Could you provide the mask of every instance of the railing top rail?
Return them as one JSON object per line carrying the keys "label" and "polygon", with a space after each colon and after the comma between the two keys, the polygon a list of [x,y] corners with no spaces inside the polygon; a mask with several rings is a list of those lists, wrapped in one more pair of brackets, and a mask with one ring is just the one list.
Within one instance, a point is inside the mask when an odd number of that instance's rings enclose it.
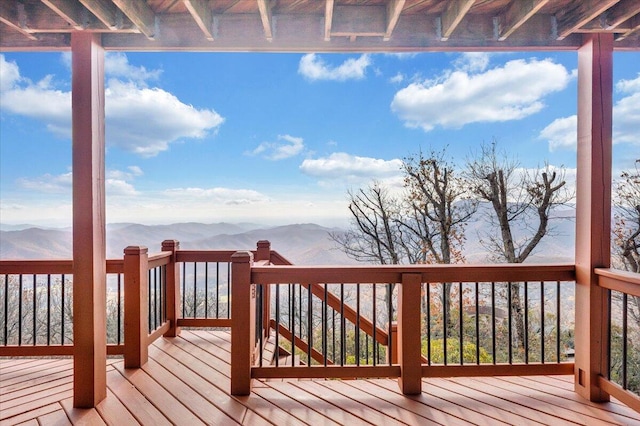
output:
{"label": "railing top rail", "polygon": [[595,274],[603,277],[610,278],[620,281],[624,281],[630,284],[640,285],[640,273],[635,273],[630,271],[626,271],[609,268],[595,268]]}
{"label": "railing top rail", "polygon": [[73,270],[73,261],[65,259],[63,260],[0,260],[0,274],[71,274]]}
{"label": "railing top rail", "polygon": [[176,253],[176,262],[231,262],[231,256],[238,250],[178,250]]}
{"label": "railing top rail", "polygon": [[397,283],[402,281],[402,274],[409,273],[422,274],[421,282],[502,282],[525,281],[575,281],[575,266],[571,264],[515,264],[483,265],[459,265],[398,265],[364,266],[360,265],[348,266],[252,266],[252,281],[256,283],[269,284],[288,282],[313,283]]}
{"label": "railing top rail", "polygon": [[160,266],[167,265],[169,262],[170,264],[172,252],[168,251],[164,251],[166,252],[162,252],[148,256],[148,265],[149,269],[151,269]]}

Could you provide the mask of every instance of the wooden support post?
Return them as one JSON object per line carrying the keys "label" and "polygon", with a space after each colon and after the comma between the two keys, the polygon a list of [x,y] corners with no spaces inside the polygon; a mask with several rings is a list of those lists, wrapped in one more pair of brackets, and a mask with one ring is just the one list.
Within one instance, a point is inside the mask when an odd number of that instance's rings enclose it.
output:
{"label": "wooden support post", "polygon": [[[269,284],[262,284],[263,288],[262,293],[262,333],[265,338],[269,336],[270,332],[270,320],[271,292]],[[270,242],[266,240],[262,240],[257,243],[256,261],[264,260],[268,261],[270,260],[271,250]]]}
{"label": "wooden support post", "polygon": [[73,405],[77,408],[93,408],[106,397],[106,259],[105,182],[104,75],[104,52],[99,34],[88,32],[73,32],[71,38],[72,64],[72,152],[73,188],[73,261],[74,371],[74,390]]}
{"label": "wooden support post", "polygon": [[231,332],[231,395],[249,395],[251,391],[251,369],[254,360],[255,332],[255,287],[251,282],[251,268],[253,261],[253,253],[246,251],[233,253],[231,258],[232,266],[232,284],[231,317],[232,321]]}
{"label": "wooden support post", "polygon": [[583,44],[578,53],[578,116],[576,235],[576,288],[575,305],[576,309],[575,334],[575,392],[592,401],[608,401],[610,396],[598,387],[598,376],[607,374],[607,323],[608,307],[606,291],[598,286],[594,268],[610,267],[612,137],[612,66],[613,34],[591,34],[585,36]]}
{"label": "wooden support post", "polygon": [[179,242],[175,240],[166,240],[162,242],[162,251],[171,251],[172,253],[170,262],[166,266],[166,316],[170,326],[169,330],[163,335],[166,337],[175,337],[180,334],[180,330],[177,325],[177,321],[180,315],[180,273],[177,261],[177,252],[179,249]]}
{"label": "wooden support post", "polygon": [[125,340],[124,355],[125,368],[141,368],[148,360],[148,293],[148,248],[140,246],[129,246],[124,251],[124,276],[125,310],[124,333]]}
{"label": "wooden support post", "polygon": [[420,318],[420,297],[421,273],[403,273],[402,282],[399,287],[398,302],[398,358],[401,370],[398,382],[402,393],[408,395],[421,394],[422,372],[421,361]]}

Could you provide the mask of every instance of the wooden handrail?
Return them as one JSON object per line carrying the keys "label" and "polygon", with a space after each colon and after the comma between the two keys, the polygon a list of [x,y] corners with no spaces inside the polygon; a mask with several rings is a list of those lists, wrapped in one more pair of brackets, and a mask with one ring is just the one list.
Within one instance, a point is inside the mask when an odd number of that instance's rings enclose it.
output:
{"label": "wooden handrail", "polygon": [[640,297],[640,274],[628,271],[623,271],[610,268],[595,268],[595,274],[598,275],[598,284],[599,286],[610,290],[617,291],[635,296]]}
{"label": "wooden handrail", "polygon": [[257,266],[252,268],[252,282],[264,284],[295,283],[399,283],[403,273],[422,273],[421,281],[426,283],[451,282],[511,282],[528,281],[532,282],[549,281],[575,281],[575,266],[571,264],[499,264],[495,265],[423,265],[341,266]]}

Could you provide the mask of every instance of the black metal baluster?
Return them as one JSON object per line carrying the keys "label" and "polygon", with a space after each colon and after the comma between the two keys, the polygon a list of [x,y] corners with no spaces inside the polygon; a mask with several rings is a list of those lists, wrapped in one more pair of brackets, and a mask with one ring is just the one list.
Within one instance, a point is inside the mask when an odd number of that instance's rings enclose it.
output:
{"label": "black metal baluster", "polygon": [[32,279],[33,279],[32,288],[33,292],[32,297],[32,308],[33,312],[32,319],[32,329],[33,345],[36,346],[37,336],[37,329],[36,331],[37,323],[37,305],[36,301],[37,281],[36,274],[33,274]]}
{"label": "black metal baluster", "polygon": [[19,273],[19,288],[18,311],[18,345],[22,345],[22,313],[23,291],[23,275]]}
{"label": "black metal baluster", "polygon": [[528,307],[528,283],[526,280],[524,283],[524,331],[523,338],[524,348],[525,364],[529,364],[529,344],[528,340],[529,334],[528,319],[529,314]]}
{"label": "black metal baluster", "polygon": [[627,378],[628,370],[628,327],[628,296],[626,293],[622,293],[622,360],[622,381],[621,385],[625,391],[628,387],[628,376]]}
{"label": "black metal baluster", "polygon": [[459,284],[459,350],[460,354],[459,359],[461,366],[464,362],[464,335],[463,312],[463,284],[461,281]]}
{"label": "black metal baluster", "polygon": [[[51,335],[51,276],[49,273],[47,276],[47,340],[46,338],[47,345],[50,345]],[[6,291],[5,294],[6,296]]]}
{"label": "black metal baluster", "polygon": [[194,269],[193,274],[194,272],[193,283],[193,318],[197,318],[197,262],[194,262]]}
{"label": "black metal baluster", "polygon": [[152,286],[151,280],[152,282],[152,270],[148,270],[147,274],[148,276],[148,329],[149,333],[153,330],[152,327],[152,320],[153,316],[152,309],[152,294],[151,290]]}
{"label": "black metal baluster", "polygon": [[313,335],[312,331],[313,319],[312,317],[313,313],[313,305],[311,284],[309,284],[307,288],[308,307],[307,318],[308,322],[307,326],[308,328],[307,337],[308,335],[307,347],[308,351],[307,355],[308,361],[308,366],[311,366],[312,362],[312,358],[311,356],[313,344]]}
{"label": "black metal baluster", "polygon": [[219,318],[219,291],[220,285],[219,272],[219,262],[216,262],[216,291],[215,289],[216,297],[216,304],[215,309],[216,315],[216,319]]}
{"label": "black metal baluster", "polygon": [[373,336],[372,337],[372,345],[373,343],[372,351],[373,365],[376,366],[378,362],[379,351],[378,348],[376,336],[377,328],[377,317],[376,313],[377,309],[376,305],[377,299],[376,290],[377,284],[373,283],[372,294],[373,298],[372,315],[372,320],[373,328],[372,332]]}
{"label": "black metal baluster", "polygon": [[556,358],[558,363],[562,362],[561,361],[561,355],[560,347],[561,337],[561,298],[560,283],[561,282],[557,281],[556,286]]}
{"label": "black metal baluster", "polygon": [[492,348],[493,364],[497,364],[496,343],[496,314],[495,291],[495,282],[491,282],[491,294],[492,316]]}
{"label": "black metal baluster", "polygon": [[346,344],[345,333],[346,323],[345,325],[344,310],[344,285],[342,282],[340,285],[340,325],[341,329],[340,334],[340,357],[341,355],[340,365],[343,366],[346,360],[345,348]]}
{"label": "black metal baluster", "polygon": [[393,287],[391,283],[387,283],[387,290],[388,298],[387,302],[388,318],[388,343],[387,348],[388,357],[387,355],[389,365],[393,365],[393,356],[392,358],[393,350],[393,340],[392,336],[393,332],[393,307],[392,300],[393,296],[392,291]]}
{"label": "black metal baluster", "polygon": [[290,298],[291,302],[290,315],[291,344],[291,366],[295,365],[295,316],[296,311],[295,296],[295,284],[290,284]]}
{"label": "black metal baluster", "polygon": [[[328,354],[328,349],[327,347],[328,343],[327,339],[328,327],[328,312],[327,308],[328,288],[328,284],[325,282],[323,292],[324,290],[324,295],[322,303],[322,345],[323,363],[326,368],[327,364]],[[331,332],[334,333],[334,330]]]}
{"label": "black metal baluster", "polygon": [[117,344],[120,345],[121,343],[121,310],[122,306],[121,289],[121,278],[122,274],[117,274]]}
{"label": "black metal baluster", "polygon": [[476,364],[479,365],[480,363],[480,324],[479,319],[480,321],[479,300],[479,282],[476,282],[475,285],[475,324],[476,358]]}
{"label": "black metal baluster", "polygon": [[427,330],[427,353],[428,365],[432,365],[431,346],[431,318],[430,297],[431,283],[426,283],[427,313],[426,312]]}
{"label": "black metal baluster", "polygon": [[540,296],[541,312],[540,316],[541,320],[541,363],[544,364],[545,362],[545,305],[544,284],[545,284],[542,280],[540,283]]}
{"label": "black metal baluster", "polygon": [[186,316],[186,262],[183,262],[183,266],[182,287],[182,317],[185,318]]}
{"label": "black metal baluster", "polygon": [[61,295],[61,344],[64,345],[65,343],[65,317],[64,313],[65,307],[65,290],[66,278],[64,274],[62,274]]}
{"label": "black metal baluster", "polygon": [[4,283],[5,284],[4,289],[5,296],[4,303],[4,321],[3,328],[4,340],[3,340],[5,347],[8,343],[8,321],[9,323],[8,314],[9,312],[8,307],[9,293],[8,295],[9,289],[9,275],[5,273],[4,278],[5,280]]}
{"label": "black metal baluster", "polygon": [[231,262],[227,262],[227,318],[230,318],[230,309],[231,289]]}
{"label": "black metal baluster", "polygon": [[447,287],[445,283],[442,283],[442,289],[443,311],[443,355],[444,365],[448,365],[447,337],[448,339],[448,308],[449,302],[447,293],[446,288]]}
{"label": "black metal baluster", "polygon": [[204,304],[204,318],[208,318],[208,279],[209,281],[208,273],[209,267],[208,269],[209,262],[205,262],[205,283]]}
{"label": "black metal baluster", "polygon": [[357,366],[360,366],[360,283],[356,283],[356,324],[354,325],[355,329],[355,352],[356,356],[355,358]]}
{"label": "black metal baluster", "polygon": [[512,300],[512,293],[511,282],[507,282],[507,296],[508,318],[508,363],[512,365],[513,359],[512,360],[513,353],[512,348],[513,346],[512,337],[512,313],[513,307],[511,302]]}

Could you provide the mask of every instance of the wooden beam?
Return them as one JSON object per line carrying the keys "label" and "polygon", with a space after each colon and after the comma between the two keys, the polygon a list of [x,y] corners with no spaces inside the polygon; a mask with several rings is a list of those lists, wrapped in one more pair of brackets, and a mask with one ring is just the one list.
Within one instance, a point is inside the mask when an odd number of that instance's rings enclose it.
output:
{"label": "wooden beam", "polygon": [[112,0],[115,5],[120,9],[147,38],[153,40],[156,32],[155,25],[155,14],[152,9],[148,6],[146,2],[137,0]]}
{"label": "wooden beam", "polygon": [[447,41],[453,32],[460,23],[471,7],[474,4],[475,0],[450,0],[440,19],[442,28],[441,39],[443,41]]}
{"label": "wooden beam", "polygon": [[623,40],[628,37],[634,33],[639,31],[640,29],[640,18],[639,16],[635,16],[630,20],[631,22],[630,29],[617,37],[616,38],[616,42]]}
{"label": "wooden beam", "polygon": [[16,8],[11,7],[7,2],[2,2],[0,5],[0,22],[4,23],[24,36],[33,41],[39,40],[33,35],[27,26],[24,6],[22,3],[18,3]]}
{"label": "wooden beam", "polygon": [[246,251],[237,252],[231,257],[232,267],[231,275],[232,279],[231,283],[233,295],[231,302],[231,316],[232,320],[231,335],[231,369],[230,373],[231,383],[230,393],[235,396],[242,395],[249,395],[251,391],[251,368],[254,364],[255,348],[255,308],[256,298],[255,287],[251,281],[251,269],[253,262],[253,253]]}
{"label": "wooden beam", "polygon": [[326,0],[325,7],[324,35],[324,41],[331,41],[331,34],[333,18],[334,0]]}
{"label": "wooden beam", "polygon": [[609,308],[606,290],[598,286],[598,277],[595,272],[595,268],[608,268],[610,264],[612,155],[613,63],[613,34],[591,34],[584,36],[583,46],[578,50],[578,109],[577,142],[576,244],[575,337],[575,388],[577,393],[592,401],[607,401],[610,397],[598,387],[598,376],[607,374],[607,317]]}
{"label": "wooden beam", "polygon": [[511,3],[505,12],[498,16],[499,24],[499,33],[498,40],[503,41],[507,39],[511,34],[519,28],[529,19],[534,15],[545,5],[550,1],[548,0],[519,0]]}
{"label": "wooden beam", "polygon": [[605,19],[606,25],[606,29],[614,29],[618,27],[626,21],[631,19],[636,15],[640,14],[640,3],[636,0],[620,0],[620,2],[607,11]]}
{"label": "wooden beam", "polygon": [[112,2],[108,2],[104,0],[79,0],[83,5],[105,25],[110,29],[113,30],[119,29],[118,28],[116,16],[118,9]]}
{"label": "wooden beam", "polygon": [[100,35],[86,32],[73,32],[72,37],[72,145],[73,193],[73,266],[74,380],[74,407],[94,407],[106,397],[106,244],[105,203],[105,126],[104,51],[100,42]]}
{"label": "wooden beam", "polygon": [[270,42],[273,41],[272,16],[271,10],[272,6],[269,0],[257,0],[258,6],[263,27],[264,33],[266,40]]}
{"label": "wooden beam", "polygon": [[211,9],[210,9],[208,4],[203,0],[184,0],[184,4],[199,27],[204,34],[207,40],[212,41],[214,40],[213,33],[211,27],[213,20]]}
{"label": "wooden beam", "polygon": [[588,23],[597,17],[619,1],[620,0],[584,0],[574,3],[576,5],[573,9],[569,9],[561,14],[559,13],[557,17],[557,38],[561,40]]}
{"label": "wooden beam", "polygon": [[406,0],[394,0],[388,3],[387,10],[387,26],[385,34],[383,38],[384,41],[389,41],[392,33],[396,26],[400,15],[405,4]]}
{"label": "wooden beam", "polygon": [[139,368],[148,362],[148,346],[147,342],[149,310],[148,305],[148,248],[141,246],[130,246],[124,249],[124,304],[125,308],[124,335],[125,340],[124,357],[124,368]]}
{"label": "wooden beam", "polygon": [[87,19],[82,17],[82,5],[76,1],[72,0],[41,0],[43,3],[72,26],[75,30],[82,30],[85,26],[84,20]]}

